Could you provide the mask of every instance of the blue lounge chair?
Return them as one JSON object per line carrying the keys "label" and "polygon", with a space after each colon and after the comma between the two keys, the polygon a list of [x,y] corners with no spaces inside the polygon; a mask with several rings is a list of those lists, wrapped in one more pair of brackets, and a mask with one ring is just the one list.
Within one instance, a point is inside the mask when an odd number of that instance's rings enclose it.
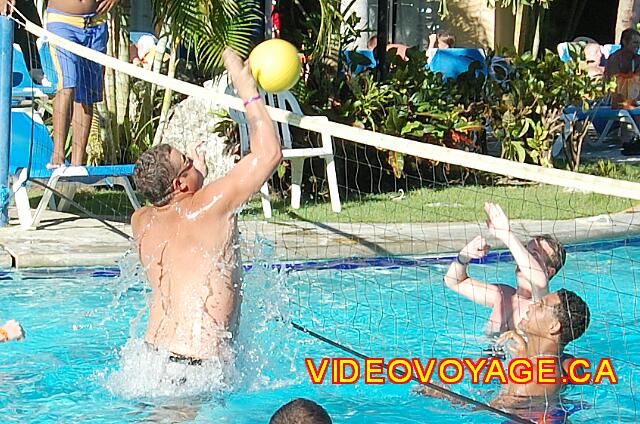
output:
{"label": "blue lounge chair", "polygon": [[13,70],[12,101],[12,105],[16,105],[25,100],[32,100],[38,97],[47,97],[55,93],[56,89],[52,86],[49,87],[34,83],[27,67],[23,53],[18,45],[14,43],[13,52]]}
{"label": "blue lounge chair", "polygon": [[569,132],[572,122],[578,121],[582,121],[589,118],[596,128],[596,120],[604,124],[604,130],[598,131],[599,136],[596,142],[604,142],[604,140],[609,134],[611,130],[619,127],[613,124],[622,123],[628,124],[634,136],[640,137],[640,129],[633,118],[640,115],[640,108],[630,109],[614,109],[609,105],[596,105],[588,111],[584,111],[578,108],[571,106],[565,108],[562,118],[565,124],[564,130],[556,140],[552,148],[553,157],[559,156],[564,146],[563,139],[569,136]]}
{"label": "blue lounge chair", "polygon": [[461,48],[449,48],[447,49],[437,49],[435,54],[429,65],[429,69],[434,72],[442,74],[445,79],[455,79],[461,74],[468,71],[472,63],[480,63],[476,72],[476,76],[487,75],[487,69],[485,61],[485,55],[483,49]]}
{"label": "blue lounge chair", "polygon": [[40,38],[38,41],[38,48],[43,75],[49,82],[53,90],[57,90],[58,79],[57,72],[56,72],[48,41],[40,42],[41,40]]}
{"label": "blue lounge chair", "polygon": [[93,185],[122,186],[134,208],[138,209],[140,205],[128,178],[133,174],[134,165],[98,166],[64,166],[52,170],[45,168],[53,151],[53,143],[47,128],[40,120],[38,115],[31,111],[13,110],[11,114],[11,131],[10,174],[13,180],[13,191],[20,224],[23,229],[36,229],[48,204],[54,209],[63,210],[68,204],[63,198],[57,206],[53,200],[51,190],[46,190],[40,202],[32,214],[28,196],[28,181],[33,180],[43,180],[48,187],[63,193],[69,198],[73,197],[78,184]]}

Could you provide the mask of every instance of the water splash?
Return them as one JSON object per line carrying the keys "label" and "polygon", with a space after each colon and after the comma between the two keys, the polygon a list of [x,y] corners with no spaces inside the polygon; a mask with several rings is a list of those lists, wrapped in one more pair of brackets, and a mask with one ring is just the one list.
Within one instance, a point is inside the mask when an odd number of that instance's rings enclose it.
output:
{"label": "water splash", "polygon": [[294,331],[291,326],[290,291],[287,286],[287,273],[279,267],[274,266],[275,252],[274,245],[268,240],[258,235],[252,246],[253,267],[244,276],[243,300],[240,325],[238,349],[239,355],[238,360],[239,368],[244,376],[243,381],[244,389],[252,391],[269,386],[270,388],[294,383],[281,375],[291,374],[281,371],[295,369],[295,349],[292,350]]}
{"label": "water splash", "polygon": [[[130,322],[130,338],[120,350],[118,362],[114,370],[105,373],[103,385],[114,394],[127,398],[149,398],[195,396],[203,394],[224,394],[236,390],[260,390],[267,386],[271,388],[295,383],[282,370],[294,370],[297,349],[291,340],[294,333],[290,325],[289,292],[286,286],[286,273],[274,265],[274,246],[265,238],[259,237],[251,244],[253,261],[251,270],[243,276],[243,297],[238,336],[234,345],[217,357],[196,366],[172,361],[170,352],[157,349],[146,344],[140,328],[150,304],[150,291],[145,291],[146,305]],[[143,279],[143,270],[136,255],[131,254],[120,261],[121,277],[115,285],[114,298],[109,307],[116,314],[127,299],[126,293]]]}

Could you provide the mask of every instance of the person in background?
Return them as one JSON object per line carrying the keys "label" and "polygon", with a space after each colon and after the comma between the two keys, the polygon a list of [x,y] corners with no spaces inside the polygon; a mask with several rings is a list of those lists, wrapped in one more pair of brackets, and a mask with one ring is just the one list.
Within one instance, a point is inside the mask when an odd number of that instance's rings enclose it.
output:
{"label": "person in background", "polygon": [[[93,117],[93,104],[103,101],[104,67],[96,62],[89,61],[51,43],[50,48],[58,79],[58,90],[53,102],[53,128],[54,150],[48,168],[56,168],[64,165],[66,158],[64,149],[71,122],[72,130],[72,142],[71,165],[83,165],[85,161],[86,149]],[[119,0],[49,0],[46,14],[47,30],[65,39],[106,54],[108,35],[108,28],[106,14],[112,10]]]}
{"label": "person in background", "polygon": [[[622,32],[620,42],[621,48],[609,56],[605,68],[604,75],[606,79],[616,78],[616,92],[612,94],[612,108],[618,108],[631,109],[637,107],[640,96],[640,56],[637,51],[640,47],[640,33],[636,30],[632,28],[627,28]],[[640,154],[640,138],[636,137],[629,139],[629,131],[623,131],[624,138],[622,154],[627,155]],[[640,117],[633,115],[636,124],[640,126]]]}
{"label": "person in background", "polygon": [[[396,54],[404,60],[407,61],[406,52],[408,46],[403,44],[397,43],[388,43],[386,49],[387,52],[393,50],[391,49],[396,49]],[[377,45],[378,40],[377,35],[373,35],[367,42],[367,48],[375,52]]]}
{"label": "person in background", "polygon": [[517,281],[517,288],[504,284],[495,284],[475,279],[468,275],[468,267],[472,259],[481,259],[488,254],[490,247],[484,237],[477,236],[464,246],[456,258],[452,261],[444,279],[445,284],[455,292],[479,304],[492,308],[492,313],[486,328],[487,335],[498,335],[509,330],[515,330],[528,311],[529,305],[538,301],[549,293],[549,282],[565,264],[566,252],[562,244],[550,235],[541,235],[534,237],[525,245],[518,238],[511,228],[510,220],[499,205],[492,203],[485,203],[484,210],[487,216],[487,227],[490,233],[503,243],[510,251],[516,264],[515,272]]}
{"label": "person in background", "polygon": [[332,424],[332,421],[327,411],[321,406],[315,402],[304,398],[297,398],[284,405],[277,410],[270,419],[269,424]]}
{"label": "person in background", "polygon": [[[131,63],[149,70],[152,68],[156,56],[157,46],[157,40],[150,34],[141,35],[136,44],[131,41],[129,46],[130,54],[130,59]],[[170,59],[170,55],[166,51],[163,55],[162,62],[166,62]]]}
{"label": "person in background", "polygon": [[455,45],[455,37],[451,34],[445,31],[441,31],[436,34],[430,34],[429,41],[426,53],[428,63],[430,63],[436,53],[437,49],[442,49],[453,48]]}
{"label": "person in background", "polygon": [[8,320],[0,329],[0,342],[6,342],[24,339],[24,331],[22,327],[18,321],[14,320]]}
{"label": "person in background", "polygon": [[[561,289],[556,292],[550,293],[528,306],[526,314],[518,326],[521,334],[511,330],[502,334],[497,343],[508,348],[514,358],[528,358],[532,364],[532,380],[526,383],[517,384],[511,380],[503,386],[498,396],[490,402],[491,406],[504,409],[517,407],[535,410],[539,408],[546,411],[549,406],[555,406],[563,386],[562,378],[563,372],[561,363],[564,349],[570,343],[583,335],[590,323],[590,310],[585,301],[572,291]],[[555,378],[555,383],[539,383],[538,360],[543,359],[552,360],[554,373],[546,376]],[[456,401],[455,397],[427,386],[421,386],[415,390],[419,394]]]}
{"label": "person in background", "polygon": [[582,65],[590,77],[595,78],[603,77],[605,68],[602,64],[603,55],[602,53],[600,44],[596,43],[589,43],[584,47],[584,52],[585,60]]}

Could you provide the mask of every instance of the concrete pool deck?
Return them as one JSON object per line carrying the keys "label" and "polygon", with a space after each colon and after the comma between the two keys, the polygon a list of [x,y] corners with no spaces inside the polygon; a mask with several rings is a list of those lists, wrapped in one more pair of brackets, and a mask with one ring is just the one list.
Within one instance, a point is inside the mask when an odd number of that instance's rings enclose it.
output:
{"label": "concrete pool deck", "polygon": [[[246,221],[239,224],[243,242],[243,257],[245,261],[252,261],[253,245],[258,236],[272,241],[278,260],[287,261],[396,255],[433,255],[457,252],[467,241],[479,233],[486,234],[486,226],[482,223],[381,224],[339,223],[319,223],[299,221],[274,222],[258,221]],[[0,229],[0,269],[43,267],[88,266],[114,266],[131,246],[131,242],[113,231],[97,220],[59,212],[47,211],[38,230],[22,230],[17,224],[14,210],[10,208],[10,226]],[[567,243],[628,236],[640,234],[640,209],[625,213],[563,221],[535,221],[531,220],[513,221],[512,226],[515,232],[523,237],[535,234],[550,233]],[[117,228],[127,234],[131,234],[130,225],[123,223],[113,222]]]}

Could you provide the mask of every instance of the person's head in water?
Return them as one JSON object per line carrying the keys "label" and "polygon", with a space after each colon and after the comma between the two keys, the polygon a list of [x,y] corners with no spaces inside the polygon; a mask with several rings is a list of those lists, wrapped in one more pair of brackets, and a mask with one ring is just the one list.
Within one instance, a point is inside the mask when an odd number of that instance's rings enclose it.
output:
{"label": "person's head in water", "polygon": [[588,328],[590,321],[590,311],[586,302],[575,293],[562,288],[556,292],[550,293],[545,296],[539,301],[529,305],[526,315],[519,324],[520,329],[529,336],[535,336],[556,341],[562,348],[572,341],[580,337]]}
{"label": "person's head in water", "polygon": [[156,206],[163,206],[169,203],[174,195],[181,192],[194,192],[201,188],[202,182],[198,172],[193,166],[193,160],[183,153],[167,144],[161,144],[144,152],[137,161],[134,173],[134,181],[138,190]]}
{"label": "person's head in water", "polygon": [[277,410],[270,419],[269,424],[332,424],[332,420],[326,410],[317,403],[307,399],[302,398],[298,398],[284,405]]}
{"label": "person's head in water", "polygon": [[[526,247],[529,252],[539,263],[544,269],[548,279],[551,279],[561,269],[565,262],[566,258],[566,251],[563,245],[554,237],[547,234],[534,236],[527,244]],[[518,267],[515,272],[521,272]]]}

